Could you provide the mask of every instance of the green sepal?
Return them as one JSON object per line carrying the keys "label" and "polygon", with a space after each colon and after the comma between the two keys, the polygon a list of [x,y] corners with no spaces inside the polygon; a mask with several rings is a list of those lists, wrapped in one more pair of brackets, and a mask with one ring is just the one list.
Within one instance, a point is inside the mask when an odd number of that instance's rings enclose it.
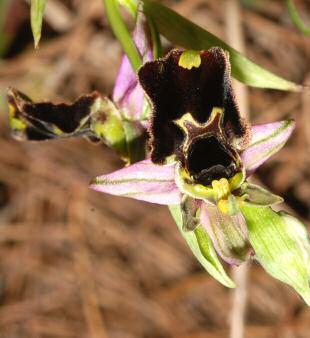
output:
{"label": "green sepal", "polygon": [[226,273],[221,263],[218,258],[216,253],[213,247],[210,239],[202,227],[203,226],[199,226],[193,231],[183,231],[182,217],[181,210],[179,205],[170,205],[169,208],[172,215],[182,235],[186,241],[195,256],[208,273],[226,287],[233,288],[236,286]]}
{"label": "green sepal", "polygon": [[272,205],[281,203],[285,200],[283,198],[270,192],[267,190],[257,185],[246,182],[241,186],[242,195],[245,195],[245,201],[254,205],[259,206],[272,206]]}
{"label": "green sepal", "polygon": [[144,5],[143,9],[146,15],[150,16],[161,34],[175,45],[181,46],[187,49],[196,50],[206,50],[214,46],[218,46],[229,52],[232,71],[232,75],[238,80],[246,84],[254,87],[293,91],[300,91],[302,87],[294,83],[284,79],[261,67],[250,60],[233,48],[217,37],[168,8],[160,4],[156,1],[150,0],[143,0]]}
{"label": "green sepal", "polygon": [[244,203],[241,208],[243,214],[247,223],[250,242],[255,252],[255,258],[269,274],[292,287],[299,293],[306,303],[310,306],[310,289],[309,282],[310,278],[309,257],[310,256],[309,243],[306,231],[301,223],[295,218],[274,211],[269,207],[262,207],[254,206],[248,203]]}

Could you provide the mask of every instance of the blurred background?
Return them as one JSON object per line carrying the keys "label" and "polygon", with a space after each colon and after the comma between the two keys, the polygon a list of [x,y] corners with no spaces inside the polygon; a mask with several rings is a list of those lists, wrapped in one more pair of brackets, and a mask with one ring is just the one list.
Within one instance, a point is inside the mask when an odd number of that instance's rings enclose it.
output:
{"label": "blurred background", "polygon": [[[2,1],[0,12],[0,284],[0,338],[158,338],[162,337],[185,338],[220,338],[229,336],[229,322],[232,315],[232,291],[223,287],[209,276],[196,261],[180,235],[166,208],[128,199],[109,196],[88,190],[88,183],[93,177],[113,170],[123,165],[116,155],[104,146],[95,146],[82,139],[52,141],[41,143],[20,143],[11,138],[7,120],[6,91],[7,86],[14,86],[36,100],[72,101],[81,94],[97,89],[103,93],[111,93],[122,52],[108,25],[101,0],[49,0],[46,8],[40,50],[34,51],[29,20],[29,1],[20,0]],[[285,207],[308,224],[310,191],[309,120],[309,91],[301,94],[267,90],[249,89],[251,119],[253,123],[269,122],[294,117],[297,122],[296,130],[285,148],[260,169],[255,177],[275,192],[285,197]],[[292,25],[283,1],[246,0],[241,2],[241,19],[244,30],[246,56],[291,81],[310,84],[310,42]],[[310,338],[310,311],[291,289],[271,278],[257,264],[251,263],[246,290],[248,294],[244,324],[246,338]],[[225,40],[227,15],[224,0],[164,1],[169,6]],[[306,0],[294,0],[305,22],[310,25],[310,2]]]}

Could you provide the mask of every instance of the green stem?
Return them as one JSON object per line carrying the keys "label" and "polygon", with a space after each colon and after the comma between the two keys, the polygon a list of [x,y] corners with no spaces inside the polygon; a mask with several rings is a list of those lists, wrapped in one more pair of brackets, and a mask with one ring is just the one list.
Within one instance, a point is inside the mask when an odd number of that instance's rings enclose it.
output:
{"label": "green stem", "polygon": [[310,27],[307,27],[302,20],[294,4],[293,0],[285,0],[288,11],[289,14],[292,21],[296,27],[298,29],[304,34],[307,36],[310,36]]}
{"label": "green stem", "polygon": [[121,44],[124,50],[127,55],[134,70],[136,72],[142,64],[142,61],[139,53],[124,22],[121,15],[119,11],[119,6],[118,8],[117,0],[103,0],[104,5],[107,17],[114,34]]}
{"label": "green stem", "polygon": [[9,42],[10,38],[4,31],[5,22],[7,17],[7,13],[9,6],[9,0],[0,0],[0,58],[2,57],[5,52]]}

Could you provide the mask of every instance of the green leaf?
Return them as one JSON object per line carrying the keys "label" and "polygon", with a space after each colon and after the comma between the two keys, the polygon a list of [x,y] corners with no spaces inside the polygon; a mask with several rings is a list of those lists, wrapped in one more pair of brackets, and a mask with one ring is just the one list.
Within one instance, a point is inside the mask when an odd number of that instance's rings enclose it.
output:
{"label": "green leaf", "polygon": [[142,61],[139,53],[126,26],[122,18],[118,7],[117,0],[103,0],[104,5],[107,17],[114,34],[121,44],[135,72],[136,72],[141,65],[142,65]]}
{"label": "green leaf", "polygon": [[39,43],[41,36],[41,32],[43,19],[43,15],[45,7],[47,0],[31,0],[31,26],[34,40],[34,44],[35,48],[38,48]]}
{"label": "green leaf", "polygon": [[299,293],[308,305],[310,305],[310,288],[309,284],[310,276],[309,259],[310,255],[309,244],[306,232],[302,224],[295,218],[288,218],[282,213],[277,213],[268,207],[259,207],[244,203],[241,209],[248,226],[249,236],[250,242],[255,252],[255,259],[263,266],[266,271],[274,277],[291,286]]}
{"label": "green leaf", "polygon": [[132,16],[134,18],[136,18],[137,14],[138,6],[138,0],[118,0],[118,2],[121,6],[125,7]]}
{"label": "green leaf", "polygon": [[183,226],[181,210],[179,205],[172,205],[168,207],[182,235],[186,241],[195,256],[201,264],[208,272],[212,276],[221,283],[229,288],[233,288],[237,285],[229,278],[219,260],[213,247],[210,239],[202,227],[203,226],[199,226],[193,231],[184,231]]}
{"label": "green leaf", "polygon": [[310,36],[310,27],[307,27],[303,21],[302,20],[294,4],[293,0],[285,0],[288,11],[289,14],[292,21],[298,30],[300,30],[304,35],[309,36]]}
{"label": "green leaf", "polygon": [[294,91],[300,91],[302,86],[286,80],[255,64],[226,43],[207,31],[176,13],[172,10],[152,0],[144,0],[144,10],[146,14],[152,18],[160,33],[174,44],[181,46],[187,49],[198,50],[205,50],[215,46],[219,46],[228,51],[230,55],[230,59],[232,70],[232,75],[240,81],[248,85],[255,87]]}

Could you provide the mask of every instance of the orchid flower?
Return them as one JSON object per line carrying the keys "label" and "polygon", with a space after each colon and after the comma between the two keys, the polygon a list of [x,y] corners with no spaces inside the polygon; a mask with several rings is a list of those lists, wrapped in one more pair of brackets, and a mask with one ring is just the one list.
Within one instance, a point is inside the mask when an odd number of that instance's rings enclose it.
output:
{"label": "orchid flower", "polygon": [[[39,141],[53,139],[84,136],[93,141],[102,141],[110,147],[118,151],[125,160],[129,157],[128,142],[143,135],[145,131],[144,125],[148,107],[143,91],[126,55],[122,59],[113,92],[112,100],[96,91],[89,94],[83,95],[71,104],[44,102],[35,103],[24,94],[13,88],[9,88],[8,96],[9,108],[9,119],[13,137],[19,140],[28,140]],[[144,63],[153,59],[152,46],[148,24],[143,13],[139,9],[133,35],[133,39]],[[127,123],[131,128],[131,132],[128,136]]]}
{"label": "orchid flower", "polygon": [[152,109],[152,113],[148,130],[150,137],[150,158],[96,178],[91,182],[91,189],[115,195],[129,197],[148,202],[179,207],[182,218],[182,231],[198,260],[206,259],[208,264],[204,265],[211,275],[227,286],[234,286],[222,267],[214,251],[228,264],[239,265],[250,258],[256,259],[270,274],[293,287],[310,304],[309,272],[310,247],[305,229],[295,218],[273,211],[270,206],[283,202],[282,198],[248,181],[249,176],[262,164],[282,147],[290,136],[294,128],[294,121],[288,120],[252,126],[241,117],[231,84],[229,56],[220,48],[216,47],[201,52],[173,50],[163,58],[145,63],[138,72],[139,81],[149,99]]}

